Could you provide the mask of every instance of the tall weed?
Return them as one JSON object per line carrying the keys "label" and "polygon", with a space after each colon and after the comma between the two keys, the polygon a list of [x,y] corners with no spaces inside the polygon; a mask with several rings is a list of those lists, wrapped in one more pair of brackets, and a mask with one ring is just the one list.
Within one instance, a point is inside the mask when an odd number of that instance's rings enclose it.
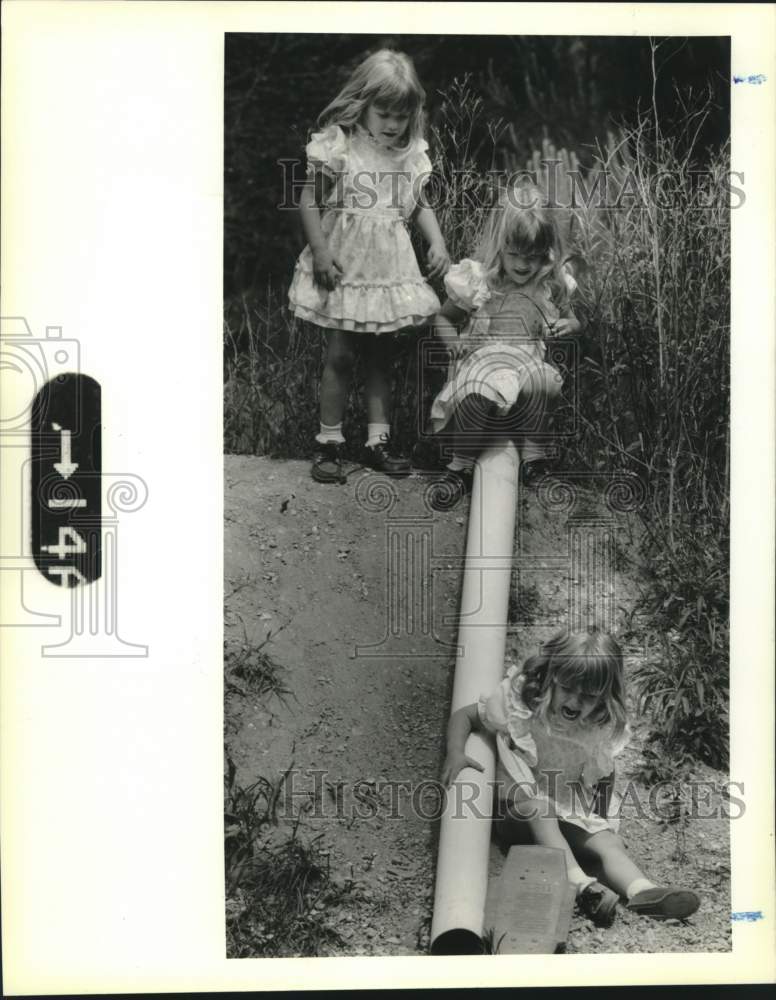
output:
{"label": "tall weed", "polygon": [[636,678],[642,708],[650,712],[665,750],[683,749],[713,765],[725,766],[728,748],[729,385],[729,339],[730,335],[728,149],[724,148],[702,161],[693,141],[704,119],[704,109],[687,112],[684,132],[664,137],[657,122],[645,118],[602,151],[588,179],[588,192],[599,176],[609,184],[604,209],[583,205],[574,208],[576,248],[592,264],[584,282],[588,349],[580,367],[576,408],[582,430],[568,444],[576,459],[636,473],[645,485],[645,502],[640,512],[645,528],[644,558],[651,578],[651,592],[644,605],[660,652],[639,669]]}

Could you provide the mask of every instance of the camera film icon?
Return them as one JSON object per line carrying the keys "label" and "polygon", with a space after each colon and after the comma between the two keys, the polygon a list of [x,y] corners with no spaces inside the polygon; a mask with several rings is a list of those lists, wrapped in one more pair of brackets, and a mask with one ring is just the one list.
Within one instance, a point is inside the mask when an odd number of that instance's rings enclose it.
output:
{"label": "camera film icon", "polygon": [[101,576],[101,396],[99,384],[91,377],[73,373],[63,373],[50,380],[36,395],[31,412],[32,438],[32,548],[35,564],[46,579],[59,586],[70,587],[93,582]]}
{"label": "camera film icon", "polygon": [[[47,327],[44,338],[33,336],[27,321],[22,317],[0,317],[0,363],[4,377],[3,411],[0,417],[0,436],[4,447],[26,447],[29,437],[33,408],[42,388],[57,376],[80,371],[80,348],[77,340],[62,337],[62,327]],[[73,432],[80,427],[79,416],[76,412],[70,428]]]}

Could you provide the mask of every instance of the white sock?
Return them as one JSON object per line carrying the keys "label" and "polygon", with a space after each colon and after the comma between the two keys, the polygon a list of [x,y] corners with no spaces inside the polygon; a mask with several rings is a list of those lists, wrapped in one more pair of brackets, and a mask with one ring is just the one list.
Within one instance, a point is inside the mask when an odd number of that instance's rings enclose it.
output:
{"label": "white sock", "polygon": [[457,454],[453,453],[451,460],[446,467],[452,471],[468,471],[472,469],[474,463],[473,459],[464,457]]}
{"label": "white sock", "polygon": [[593,877],[586,875],[582,869],[576,865],[572,865],[567,870],[567,880],[575,886],[578,894],[585,888],[596,881]]}
{"label": "white sock", "polygon": [[368,435],[366,445],[369,447],[374,447],[386,438],[390,437],[390,425],[386,423],[368,423],[367,429]]}
{"label": "white sock", "polygon": [[330,426],[320,423],[320,431],[316,436],[315,440],[319,443],[324,444],[328,442],[340,443],[344,443],[345,439],[342,433],[342,422]]}
{"label": "white sock", "polygon": [[628,900],[629,900],[638,893],[651,888],[657,888],[656,884],[652,882],[644,877],[640,877],[633,880],[628,886],[625,894]]}

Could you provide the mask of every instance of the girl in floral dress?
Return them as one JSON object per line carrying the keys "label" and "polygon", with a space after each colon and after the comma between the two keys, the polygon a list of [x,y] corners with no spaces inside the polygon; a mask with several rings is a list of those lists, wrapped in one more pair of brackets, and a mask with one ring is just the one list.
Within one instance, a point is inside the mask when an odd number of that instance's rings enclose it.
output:
{"label": "girl in floral dress", "polygon": [[308,243],[298,260],[289,294],[290,307],[296,316],[325,330],[327,355],[320,387],[320,427],[311,475],[319,482],[344,482],[342,421],[355,357],[360,354],[364,365],[368,434],[361,461],[392,476],[409,473],[409,460],[396,454],[390,441],[391,359],[394,335],[427,322],[440,308],[439,300],[419,269],[407,225],[414,220],[429,245],[427,277],[443,276],[450,262],[434,212],[423,199],[423,188],[432,170],[423,136],[425,95],[407,55],[382,49],[359,65],[338,96],[325,108],[318,120],[322,130],[314,133],[307,147],[308,181],[301,196],[300,213]]}
{"label": "girl in floral dress", "polygon": [[465,259],[450,268],[444,280],[448,298],[435,321],[435,331],[452,356],[447,382],[432,404],[431,425],[434,431],[452,435],[453,457],[431,498],[432,506],[448,507],[471,488],[473,462],[492,437],[510,437],[519,447],[523,484],[533,485],[546,471],[546,418],[559,395],[562,381],[559,371],[545,362],[546,337],[574,335],[581,329],[570,302],[577,285],[568,265],[563,263],[563,251],[552,211],[544,206],[539,188],[525,184],[505,189],[483,229],[475,259]]}
{"label": "girl in floral dress", "polygon": [[[473,729],[494,733],[498,755],[497,780],[499,795],[498,814],[507,827],[526,828],[535,843],[564,850],[569,881],[576,886],[578,906],[597,923],[605,927],[613,922],[619,893],[630,911],[656,917],[688,917],[699,907],[699,897],[690,890],[675,886],[660,886],[649,880],[630,858],[619,835],[617,818],[607,818],[599,795],[613,779],[614,759],[628,743],[622,656],[618,643],[606,633],[595,630],[577,633],[561,633],[544,644],[539,655],[528,658],[521,670],[513,666],[495,691],[483,693],[478,702],[453,712],[448,728],[447,753],[441,780],[449,786],[464,766],[483,770],[481,763],[465,755],[466,740]],[[607,886],[598,882],[581,868],[586,861],[601,866]],[[610,798],[608,810],[611,814],[614,798]]]}

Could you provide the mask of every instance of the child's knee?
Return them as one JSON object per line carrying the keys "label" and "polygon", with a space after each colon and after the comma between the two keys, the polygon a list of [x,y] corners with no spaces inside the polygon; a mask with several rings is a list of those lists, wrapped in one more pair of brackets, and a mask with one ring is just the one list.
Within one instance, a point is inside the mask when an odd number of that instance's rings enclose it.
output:
{"label": "child's knee", "polygon": [[351,349],[343,346],[338,346],[328,352],[327,363],[328,367],[337,375],[343,377],[349,376],[352,372],[355,359],[355,354]]}
{"label": "child's knee", "polygon": [[536,788],[527,783],[521,786],[513,788],[507,798],[507,814],[516,819],[530,822],[555,817],[550,801],[538,797]]}
{"label": "child's knee", "polygon": [[613,850],[625,852],[625,845],[620,836],[612,831],[602,831],[591,836],[585,845],[585,849],[600,859]]}

